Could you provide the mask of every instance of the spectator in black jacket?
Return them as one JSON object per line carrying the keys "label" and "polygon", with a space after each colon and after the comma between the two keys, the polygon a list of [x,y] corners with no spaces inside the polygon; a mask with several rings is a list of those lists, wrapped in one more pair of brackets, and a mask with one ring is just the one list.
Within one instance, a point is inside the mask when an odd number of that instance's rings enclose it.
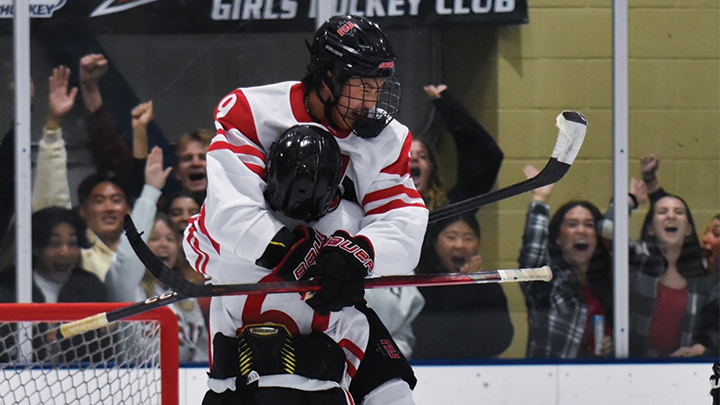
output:
{"label": "spectator in black jacket", "polygon": [[504,156],[496,141],[459,101],[448,92],[446,85],[428,86],[423,87],[445,123],[453,138],[457,154],[457,182],[451,190],[446,189],[440,177],[438,160],[431,146],[420,138],[414,139],[411,151],[411,172],[416,188],[421,194],[428,208],[432,210],[451,203],[489,192],[494,185]]}
{"label": "spectator in black jacket", "polygon": [[[511,344],[514,332],[510,318],[507,300],[501,285],[497,283],[459,286],[424,287],[420,289],[426,301],[425,307],[413,324],[413,328],[417,333],[417,342],[414,349],[414,358],[482,358],[495,357],[501,353]],[[430,226],[427,237],[432,241],[434,252],[432,263],[433,273],[472,273],[481,270],[481,259],[478,253],[480,246],[480,227],[474,213],[470,212],[446,219]]]}
{"label": "spectator in black jacket", "polygon": [[[457,180],[455,185],[450,191],[445,187],[440,176],[439,162],[430,144],[422,140],[422,135],[414,139],[411,148],[411,171],[416,189],[420,192],[427,207],[431,210],[490,191],[494,185],[503,159],[503,153],[494,139],[463,105],[448,92],[446,84],[436,85],[428,85],[423,88],[450,131],[457,151]],[[413,328],[420,335],[427,332],[423,328],[413,327],[413,323],[425,304],[425,300],[419,290],[414,287],[367,290],[365,295],[368,302],[388,328],[406,357],[415,356],[412,349],[417,340],[422,340],[421,345],[431,342],[433,338],[416,337]],[[417,273],[430,273],[438,271],[434,242],[426,236]],[[483,353],[466,353],[467,356],[480,355],[487,357],[490,352],[495,353],[491,350]],[[499,290],[504,304],[506,314],[507,306],[505,295]],[[417,322],[423,322],[434,315],[426,315]],[[479,254],[477,250],[473,254],[478,256],[475,262],[479,265]],[[422,348],[419,357],[427,355]],[[429,287],[422,292],[431,294]],[[472,211],[469,215],[474,216],[477,211]],[[512,336],[512,325],[510,325],[510,336]],[[468,306],[475,301],[467,301]],[[479,241],[479,224],[477,235]]]}

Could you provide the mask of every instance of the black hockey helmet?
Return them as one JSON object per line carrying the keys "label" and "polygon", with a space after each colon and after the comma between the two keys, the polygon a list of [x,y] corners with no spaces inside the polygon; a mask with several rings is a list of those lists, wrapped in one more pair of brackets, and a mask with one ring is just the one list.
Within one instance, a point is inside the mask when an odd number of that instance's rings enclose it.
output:
{"label": "black hockey helmet", "polygon": [[272,209],[280,211],[291,218],[304,220],[308,222],[318,220],[330,210],[332,202],[338,193],[338,189],[342,167],[342,159],[339,146],[333,135],[324,128],[315,124],[306,124],[292,126],[272,143],[268,157],[267,172],[267,187],[265,193],[265,198]]}
{"label": "black hockey helmet", "polygon": [[[325,106],[325,117],[332,121],[331,109],[337,105],[344,84],[351,78],[384,78],[383,89],[375,103],[375,107],[362,119],[356,121],[353,128],[358,136],[369,138],[377,136],[394,118],[398,114],[401,86],[394,74],[396,55],[388,39],[377,24],[362,16],[345,15],[332,17],[323,23],[316,31],[312,45],[307,44],[311,54],[311,61],[308,69],[313,81],[313,87]],[[332,99],[324,99],[320,94],[321,83],[326,84],[333,94]]]}

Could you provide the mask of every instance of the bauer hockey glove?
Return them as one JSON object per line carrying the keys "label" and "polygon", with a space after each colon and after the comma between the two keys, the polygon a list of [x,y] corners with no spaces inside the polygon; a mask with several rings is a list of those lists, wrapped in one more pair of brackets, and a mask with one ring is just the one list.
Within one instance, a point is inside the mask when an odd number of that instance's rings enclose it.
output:
{"label": "bauer hockey glove", "polygon": [[323,281],[322,288],[305,302],[321,314],[325,315],[332,311],[339,311],[344,307],[356,305],[364,300],[365,278],[373,268],[374,262],[374,251],[369,240],[361,236],[353,237],[344,231],[338,231],[328,238],[317,259],[317,265],[310,270],[309,274],[322,277]]}
{"label": "bauer hockey glove", "polygon": [[261,257],[255,262],[258,266],[273,269],[273,273],[286,280],[298,280],[309,277],[308,269],[315,265],[319,253],[327,238],[324,234],[304,225],[298,225],[292,233],[287,228],[283,228],[278,232],[270,243]]}

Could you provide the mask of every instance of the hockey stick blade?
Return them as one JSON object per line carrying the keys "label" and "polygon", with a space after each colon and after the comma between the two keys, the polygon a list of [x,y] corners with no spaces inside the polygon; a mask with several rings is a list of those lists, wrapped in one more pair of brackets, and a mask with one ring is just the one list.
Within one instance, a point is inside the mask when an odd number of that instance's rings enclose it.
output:
{"label": "hockey stick blade", "polygon": [[563,111],[556,119],[556,125],[560,131],[551,157],[543,170],[534,177],[512,185],[442,207],[431,212],[429,216],[429,224],[469,211],[481,208],[483,206],[516,196],[556,182],[563,178],[570,168],[582,145],[587,128],[587,120],[581,113],[573,111]]}

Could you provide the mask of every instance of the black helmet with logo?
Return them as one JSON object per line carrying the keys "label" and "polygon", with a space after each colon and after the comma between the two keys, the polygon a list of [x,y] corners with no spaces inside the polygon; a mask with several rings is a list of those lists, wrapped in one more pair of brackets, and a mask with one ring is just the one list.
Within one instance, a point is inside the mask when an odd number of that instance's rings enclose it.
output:
{"label": "black helmet with logo", "polygon": [[375,107],[365,118],[357,121],[353,128],[360,137],[370,138],[376,136],[391,122],[399,110],[400,84],[395,75],[395,67],[396,55],[387,37],[377,24],[362,16],[343,15],[331,17],[319,27],[315,34],[312,45],[308,44],[311,55],[309,71],[313,78],[313,84],[319,96],[321,84],[325,83],[334,96],[325,100],[320,95],[325,107],[325,116],[332,121],[331,109],[336,106],[341,94],[343,85],[352,77],[367,78],[384,78],[383,90]]}

